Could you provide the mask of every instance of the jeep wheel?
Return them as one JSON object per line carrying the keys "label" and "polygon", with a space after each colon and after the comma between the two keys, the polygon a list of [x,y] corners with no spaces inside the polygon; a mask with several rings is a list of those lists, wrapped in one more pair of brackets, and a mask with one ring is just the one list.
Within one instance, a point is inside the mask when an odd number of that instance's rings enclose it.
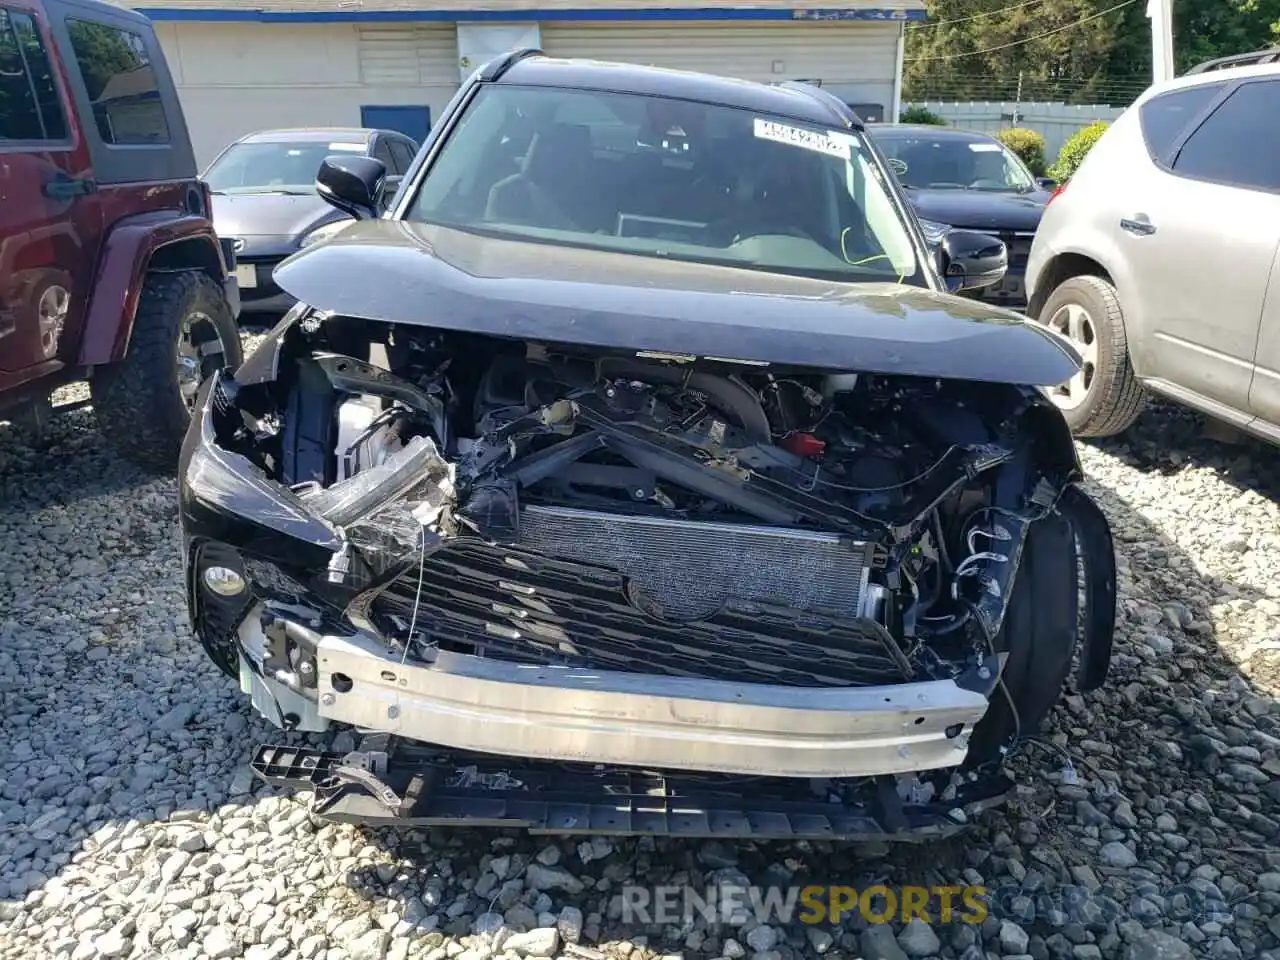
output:
{"label": "jeep wheel", "polygon": [[1039,320],[1069,340],[1083,359],[1081,371],[1069,381],[1050,391],[1050,397],[1062,412],[1074,435],[1086,437],[1104,437],[1122,432],[1136,420],[1145,405],[1145,392],[1134,374],[1128,353],[1122,308],[1114,287],[1101,277],[1083,275],[1067,279],[1052,292],[1039,315]]}
{"label": "jeep wheel", "polygon": [[102,431],[124,456],[150,468],[171,469],[176,460],[200,384],[220,367],[237,367],[243,358],[238,331],[221,288],[204,272],[150,273],[144,282],[126,358],[95,371],[91,384],[93,405]]}

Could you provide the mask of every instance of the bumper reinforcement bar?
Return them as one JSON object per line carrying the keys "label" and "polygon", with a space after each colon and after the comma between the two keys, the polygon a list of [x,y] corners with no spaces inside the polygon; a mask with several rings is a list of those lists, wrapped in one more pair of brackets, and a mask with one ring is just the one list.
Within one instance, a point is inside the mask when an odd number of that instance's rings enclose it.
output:
{"label": "bumper reinforcement bar", "polygon": [[396,741],[384,734],[366,737],[357,752],[342,754],[289,746],[260,746],[250,764],[255,775],[272,785],[313,791],[313,813],[322,820],[377,826],[464,826],[517,828],[533,833],[772,839],[881,840],[927,840],[949,836],[965,828],[979,813],[1003,803],[1014,787],[1004,776],[988,776],[959,787],[953,800],[904,805],[890,778],[841,781],[654,772],[555,762],[508,761],[493,756],[444,751]]}

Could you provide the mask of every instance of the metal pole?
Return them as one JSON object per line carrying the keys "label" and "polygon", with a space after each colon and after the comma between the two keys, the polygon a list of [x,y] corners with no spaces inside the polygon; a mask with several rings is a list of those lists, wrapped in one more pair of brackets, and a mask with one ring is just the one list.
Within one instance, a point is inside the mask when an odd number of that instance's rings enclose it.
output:
{"label": "metal pole", "polygon": [[902,98],[906,24],[899,22],[899,33],[896,43],[896,69],[893,88],[891,109],[888,122],[896,124],[900,122],[900,118],[902,106]]}
{"label": "metal pole", "polygon": [[1173,33],[1172,0],[1148,0],[1147,15],[1151,21],[1153,65],[1153,83],[1160,83],[1174,78]]}

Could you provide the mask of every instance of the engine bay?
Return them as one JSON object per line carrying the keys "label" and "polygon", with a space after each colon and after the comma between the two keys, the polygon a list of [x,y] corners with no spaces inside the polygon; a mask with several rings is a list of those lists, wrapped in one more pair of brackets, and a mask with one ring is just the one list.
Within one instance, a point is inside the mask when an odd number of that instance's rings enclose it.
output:
{"label": "engine bay", "polygon": [[[221,419],[218,438],[341,534],[342,546],[328,565],[329,584],[380,633],[424,660],[441,648],[518,660],[621,665],[696,676],[713,654],[727,677],[843,685],[955,675],[994,650],[1028,524],[1054,508],[1072,464],[1035,462],[1038,395],[1007,386],[877,375],[768,369],[668,355],[629,355],[345,320],[340,324],[313,320],[290,330],[277,355],[278,376],[220,383],[221,405],[240,415]],[[579,603],[512,609],[509,597],[484,594],[495,581],[525,592],[603,590],[611,599],[594,610]],[[831,670],[794,668],[796,657],[832,661]],[[500,580],[522,566],[527,585]],[[631,632],[617,624],[641,617]]]}

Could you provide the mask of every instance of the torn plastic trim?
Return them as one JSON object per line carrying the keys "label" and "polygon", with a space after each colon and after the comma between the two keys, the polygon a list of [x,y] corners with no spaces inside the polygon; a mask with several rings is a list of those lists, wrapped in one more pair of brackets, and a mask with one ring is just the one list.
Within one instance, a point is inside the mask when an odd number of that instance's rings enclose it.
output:
{"label": "torn plastic trim", "polygon": [[201,408],[198,441],[192,445],[184,466],[185,486],[193,499],[206,508],[241,522],[254,523],[294,540],[309,544],[332,553],[342,549],[342,539],[334,527],[307,508],[297,495],[269,478],[245,456],[225,449],[218,444],[215,421],[221,405],[227,404],[224,382],[230,378],[224,371],[214,373]]}
{"label": "torn plastic trim", "polygon": [[1112,652],[1117,611],[1116,568],[1114,544],[1108,521],[1098,504],[1073,483],[1064,490],[1058,506],[1075,529],[1084,569],[1084,593],[1085,607],[1081,622],[1084,631],[1080,641],[1080,656],[1076,681],[1079,689],[1085,692],[1100,688],[1108,675]]}
{"label": "torn plastic trim", "polygon": [[[243,524],[260,525],[293,541],[317,547],[329,554],[330,581],[342,582],[349,567],[351,546],[377,552],[379,560],[402,564],[413,553],[426,550],[429,542],[438,544],[453,533],[454,467],[442,457],[430,437],[417,437],[378,466],[312,494],[299,493],[269,478],[248,458],[218,445],[218,419],[235,411],[227,386],[240,384],[221,371],[213,377],[202,409],[198,443],[192,444],[184,466],[187,491],[194,504]],[[274,558],[298,560],[279,556],[288,544],[269,546],[270,538],[257,538],[258,548]]]}

